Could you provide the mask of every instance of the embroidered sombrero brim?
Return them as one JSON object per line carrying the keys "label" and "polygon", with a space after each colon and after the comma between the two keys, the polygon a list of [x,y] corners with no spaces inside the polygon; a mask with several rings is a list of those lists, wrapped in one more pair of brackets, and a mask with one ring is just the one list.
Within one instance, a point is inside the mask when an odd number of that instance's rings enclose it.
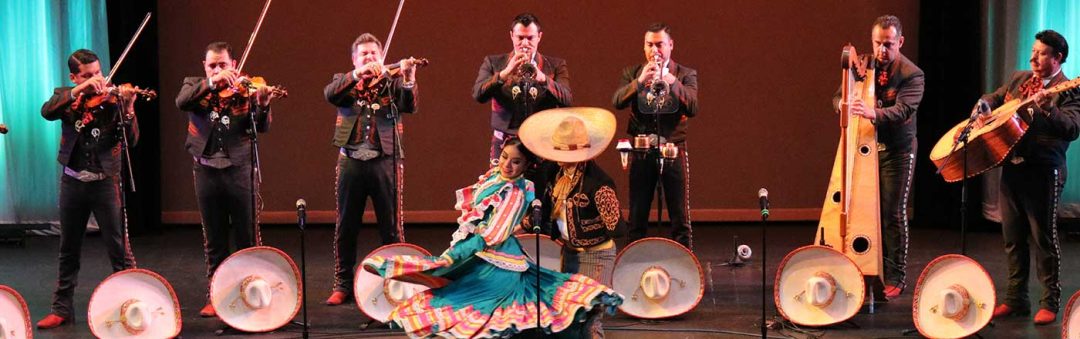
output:
{"label": "embroidered sombrero brim", "polygon": [[[855,263],[843,254],[831,248],[822,246],[805,246],[788,253],[779,265],[774,286],[774,301],[778,310],[784,318],[796,324],[806,326],[826,326],[845,321],[855,315],[862,306],[865,296],[865,286],[863,274]],[[808,283],[824,275],[830,277],[830,284],[835,287],[835,294],[826,305],[815,305],[807,290]]]}
{"label": "embroidered sombrero brim", "polygon": [[[625,297],[624,302],[618,309],[633,317],[647,319],[657,319],[678,316],[690,311],[698,305],[704,293],[704,271],[693,253],[678,243],[669,239],[653,237],[639,240],[630,244],[617,255],[614,266],[612,284],[614,290]],[[666,296],[659,300],[647,298],[642,288],[642,275],[652,267],[661,267],[670,278],[671,284]]]}
{"label": "embroidered sombrero brim", "polygon": [[[604,151],[611,141],[615,133],[616,123],[615,117],[611,112],[601,108],[585,107],[571,107],[545,110],[531,115],[523,122],[518,131],[522,141],[529,150],[542,158],[553,161],[570,163],[587,161],[594,158]],[[553,137],[560,132],[560,126],[566,127],[565,121],[569,119],[579,119],[584,125],[584,135],[580,135],[580,142],[570,143],[557,142]]]}
{"label": "embroidered sombrero brim", "polygon": [[[182,327],[182,319],[177,295],[170,284],[161,276],[151,271],[143,269],[129,269],[111,274],[96,287],[90,299],[88,310],[88,324],[93,335],[100,338],[170,338],[178,336]],[[133,333],[121,320],[123,305],[130,300],[138,300],[149,310],[146,314],[150,319],[144,321],[149,326]]]}
{"label": "embroidered sombrero brim", "polygon": [[[291,258],[284,252],[276,248],[265,246],[257,246],[248,248],[235,252],[224,261],[214,273],[211,282],[211,301],[219,318],[231,327],[248,332],[266,332],[274,330],[289,323],[300,310],[302,294],[299,270]],[[272,293],[268,306],[255,309],[245,303],[241,293],[245,279],[255,276],[264,281],[270,286]]]}
{"label": "embroidered sombrero brim", "polygon": [[[424,285],[392,280],[388,281],[379,275],[370,272],[364,269],[357,269],[354,281],[354,294],[357,305],[362,312],[370,318],[385,323],[389,320],[389,315],[401,300],[400,298],[408,298],[415,294],[430,289]],[[431,256],[430,252],[423,248],[409,243],[396,243],[379,247],[366,255],[364,259],[378,256],[386,258],[399,255],[422,256]],[[387,291],[388,286],[398,291]]]}
{"label": "embroidered sombrero brim", "polygon": [[[913,320],[921,335],[934,338],[962,338],[972,335],[987,325],[991,319],[996,297],[993,281],[983,267],[971,258],[955,254],[947,254],[939,257],[930,262],[919,277],[913,297]],[[959,286],[965,291],[970,301],[966,313],[956,319],[943,316],[941,292],[948,288],[954,289]]]}

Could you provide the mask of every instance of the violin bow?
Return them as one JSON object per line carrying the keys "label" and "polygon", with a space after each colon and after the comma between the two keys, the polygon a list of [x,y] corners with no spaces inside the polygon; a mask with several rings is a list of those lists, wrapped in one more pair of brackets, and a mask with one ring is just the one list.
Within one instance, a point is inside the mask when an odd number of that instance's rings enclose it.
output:
{"label": "violin bow", "polygon": [[237,73],[241,72],[245,64],[247,57],[248,57],[254,42],[256,38],[267,13],[272,0],[267,0],[262,11],[254,29],[250,37],[240,60],[239,64],[237,68]]}
{"label": "violin bow", "polygon": [[385,59],[395,33],[397,25],[399,21],[405,0],[400,0],[391,28],[382,51],[380,60],[380,64],[385,64]]}
{"label": "violin bow", "polygon": [[106,83],[111,83],[111,80],[125,59],[133,45],[140,35],[148,23],[151,17],[151,13],[148,12],[137,30],[132,37],[119,58],[112,68],[109,74],[105,80]]}

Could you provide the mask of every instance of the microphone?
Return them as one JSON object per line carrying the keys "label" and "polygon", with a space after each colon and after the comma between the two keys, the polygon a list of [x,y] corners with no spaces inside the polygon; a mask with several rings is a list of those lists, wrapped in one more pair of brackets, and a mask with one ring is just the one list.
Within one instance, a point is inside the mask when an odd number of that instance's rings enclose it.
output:
{"label": "microphone", "polygon": [[769,208],[768,191],[764,188],[760,188],[758,193],[759,199],[759,206],[761,210],[761,215],[763,219],[767,219],[769,215],[768,206]]}
{"label": "microphone", "polygon": [[305,222],[306,224],[306,202],[303,198],[296,200],[296,206],[298,218],[301,228]]}
{"label": "microphone", "polygon": [[532,232],[539,234],[541,230],[540,224],[542,223],[542,202],[538,199],[534,199],[531,204],[531,217],[530,221],[532,225]]}
{"label": "microphone", "polygon": [[970,114],[969,120],[975,120],[978,116],[982,115],[991,111],[989,104],[985,100],[979,99],[972,111],[971,116]]}
{"label": "microphone", "polygon": [[9,130],[8,131],[8,127],[4,124],[0,123],[0,134],[7,134]]}

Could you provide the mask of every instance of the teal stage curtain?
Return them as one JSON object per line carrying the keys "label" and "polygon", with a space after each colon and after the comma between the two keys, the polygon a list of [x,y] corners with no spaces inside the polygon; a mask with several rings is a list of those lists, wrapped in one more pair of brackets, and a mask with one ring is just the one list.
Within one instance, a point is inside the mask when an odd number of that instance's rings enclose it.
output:
{"label": "teal stage curtain", "polygon": [[[1017,47],[1016,69],[1031,69],[1028,61],[1035,34],[1043,29],[1052,29],[1062,34],[1070,44],[1070,54],[1063,66],[1063,73],[1070,78],[1080,77],[1080,55],[1077,55],[1077,48],[1080,44],[1080,2],[1073,0],[1025,0],[1020,3],[1018,16],[1019,30]],[[1080,216],[1080,142],[1073,142],[1067,151],[1068,167],[1068,176],[1062,198],[1062,216],[1075,218]]]}
{"label": "teal stage curtain", "polygon": [[110,60],[105,0],[0,0],[0,46],[6,46],[0,49],[0,122],[9,126],[10,132],[0,136],[0,224],[54,222],[58,220],[57,201],[59,176],[62,170],[56,159],[61,132],[60,122],[43,120],[40,113],[41,106],[51,95],[55,87],[71,85],[66,62],[70,53],[81,48],[93,50],[101,60],[103,72],[108,72]]}

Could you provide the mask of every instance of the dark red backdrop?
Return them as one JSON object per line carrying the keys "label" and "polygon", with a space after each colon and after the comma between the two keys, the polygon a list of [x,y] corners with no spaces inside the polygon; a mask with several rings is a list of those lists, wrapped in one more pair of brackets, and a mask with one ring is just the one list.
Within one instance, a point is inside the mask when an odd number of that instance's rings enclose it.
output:
{"label": "dark red backdrop", "polygon": [[[532,11],[540,17],[544,34],[540,52],[568,59],[575,105],[608,107],[622,67],[643,61],[642,38],[646,25],[663,20],[673,26],[674,59],[699,71],[701,113],[690,121],[691,201],[695,220],[747,220],[756,216],[756,192],[760,186],[770,189],[775,219],[816,219],[834,155],[838,130],[829,102],[838,82],[840,46],[850,41],[861,51],[868,51],[870,26],[876,16],[890,12],[904,20],[905,54],[917,61],[918,1],[681,1],[678,6],[638,0],[614,2],[582,1],[408,1],[387,60],[411,56],[427,57],[433,63],[418,74],[421,91],[420,112],[405,118],[406,179],[405,194],[406,221],[452,221],[453,190],[470,183],[485,169],[490,130],[488,105],[475,102],[469,94],[483,56],[510,50],[508,21],[519,12]],[[266,222],[289,222],[295,198],[306,198],[314,222],[331,222],[334,208],[334,168],[337,151],[329,144],[335,115],[321,93],[333,73],[351,70],[348,47],[358,34],[368,31],[385,38],[398,2],[392,1],[275,1],[244,70],[290,89],[290,97],[275,103],[272,130],[261,138]],[[231,42],[238,53],[243,50],[263,1],[159,1],[161,112],[162,209],[164,222],[198,223],[192,183],[191,160],[183,148],[186,118],[172,103],[184,76],[201,75],[202,48],[215,39]],[[621,199],[626,203],[626,173],[620,170],[617,153],[609,150],[598,160],[617,180]],[[618,111],[619,137],[626,128],[627,111]]]}

